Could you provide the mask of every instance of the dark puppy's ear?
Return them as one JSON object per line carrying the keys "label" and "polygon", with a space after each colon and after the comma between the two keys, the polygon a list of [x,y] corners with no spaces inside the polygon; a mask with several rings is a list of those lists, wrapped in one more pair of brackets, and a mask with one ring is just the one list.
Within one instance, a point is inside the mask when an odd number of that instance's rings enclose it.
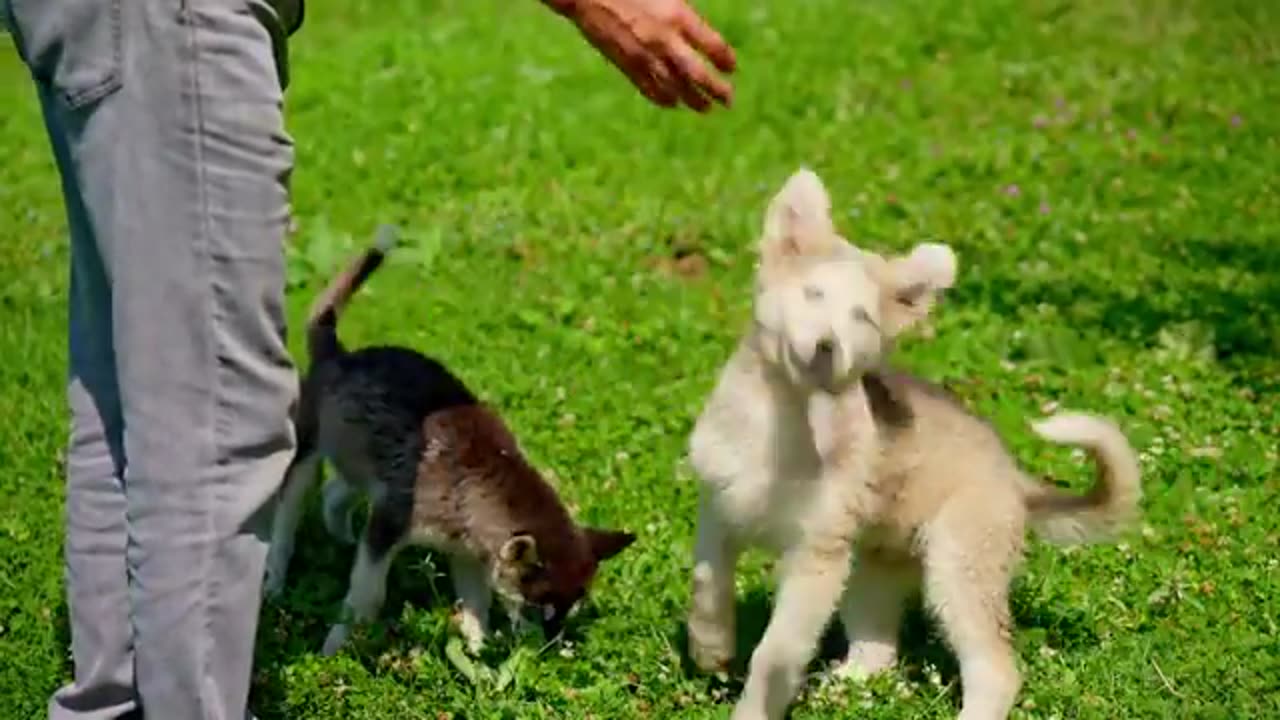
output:
{"label": "dark puppy's ear", "polygon": [[499,554],[502,561],[511,565],[527,568],[537,567],[539,560],[536,542],[532,535],[523,533],[514,536],[507,540],[501,547]]}
{"label": "dark puppy's ear", "polygon": [[590,545],[593,556],[597,562],[602,562],[613,557],[629,546],[636,540],[636,536],[631,532],[592,528],[585,528],[584,532]]}

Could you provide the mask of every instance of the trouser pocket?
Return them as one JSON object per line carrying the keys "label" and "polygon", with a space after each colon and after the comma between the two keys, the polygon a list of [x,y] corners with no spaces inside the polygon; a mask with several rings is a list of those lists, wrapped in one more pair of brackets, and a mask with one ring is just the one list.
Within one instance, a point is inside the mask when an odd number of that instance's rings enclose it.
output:
{"label": "trouser pocket", "polygon": [[102,99],[120,88],[122,83],[123,39],[121,0],[8,0],[13,33],[20,54],[37,80],[51,88],[70,109],[77,109]]}

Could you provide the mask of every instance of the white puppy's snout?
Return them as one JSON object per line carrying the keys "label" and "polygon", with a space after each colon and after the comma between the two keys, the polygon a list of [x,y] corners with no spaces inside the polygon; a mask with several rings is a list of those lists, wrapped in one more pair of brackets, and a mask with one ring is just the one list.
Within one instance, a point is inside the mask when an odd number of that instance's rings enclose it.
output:
{"label": "white puppy's snout", "polygon": [[811,372],[822,383],[829,383],[834,379],[837,363],[838,346],[834,339],[826,336],[816,341],[809,364]]}

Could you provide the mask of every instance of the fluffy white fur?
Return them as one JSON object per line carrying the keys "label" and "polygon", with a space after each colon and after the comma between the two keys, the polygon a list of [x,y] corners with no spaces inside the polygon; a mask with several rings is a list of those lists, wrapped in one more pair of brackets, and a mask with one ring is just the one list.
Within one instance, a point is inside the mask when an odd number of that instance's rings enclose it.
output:
{"label": "fluffy white fur", "polygon": [[702,483],[688,628],[692,658],[703,670],[725,670],[734,652],[734,572],[739,553],[754,545],[779,554],[779,586],[771,620],[751,659],[743,693],[733,713],[734,720],[777,720],[793,700],[827,622],[838,612],[851,644],[840,674],[872,674],[893,664],[903,601],[912,590],[921,589],[962,662],[963,720],[1005,718],[1021,683],[1008,642],[1007,585],[1021,551],[1024,521],[1057,530],[1056,539],[1083,539],[1133,509],[1138,497],[1137,468],[1124,437],[1106,422],[1086,415],[1059,416],[1036,426],[1046,438],[1093,448],[1107,471],[1092,495],[1079,499],[1030,480],[1019,471],[989,427],[919,381],[894,380],[896,399],[910,421],[888,422],[863,379],[881,372],[894,338],[926,316],[940,293],[956,281],[956,257],[945,244],[921,244],[903,256],[887,258],[851,246],[832,226],[828,195],[816,174],[802,169],[791,177],[768,206],[760,243],[753,325],[727,363],[690,438],[690,460]]}

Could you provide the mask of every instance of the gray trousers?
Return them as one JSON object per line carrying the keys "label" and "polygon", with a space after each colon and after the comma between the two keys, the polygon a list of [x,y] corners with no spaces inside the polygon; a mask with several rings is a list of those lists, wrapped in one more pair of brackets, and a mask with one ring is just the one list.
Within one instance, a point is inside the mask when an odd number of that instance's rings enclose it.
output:
{"label": "gray trousers", "polygon": [[244,720],[246,713],[271,507],[295,445],[289,413],[298,384],[284,341],[284,255],[293,149],[282,120],[281,27],[273,7],[258,0],[9,0],[15,40],[34,77],[62,184],[70,233],[69,370],[70,437],[67,458],[65,565],[75,677],[49,700],[49,718],[86,720],[144,716],[150,720]]}

